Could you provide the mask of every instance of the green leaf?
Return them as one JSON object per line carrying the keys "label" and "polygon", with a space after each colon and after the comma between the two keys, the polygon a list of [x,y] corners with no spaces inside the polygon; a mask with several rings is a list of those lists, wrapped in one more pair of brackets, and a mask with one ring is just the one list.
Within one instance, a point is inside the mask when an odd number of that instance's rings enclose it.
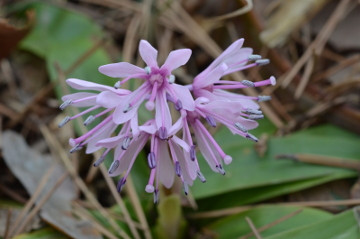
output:
{"label": "green leaf", "polygon": [[[314,165],[274,159],[276,155],[281,154],[310,153],[324,155],[338,156],[346,158],[357,158],[360,154],[359,139],[355,136],[347,132],[330,125],[326,125],[315,128],[304,130],[282,138],[270,138],[268,144],[268,151],[263,159],[258,156],[253,148],[253,144],[238,136],[232,135],[227,130],[223,129],[218,132],[215,137],[226,153],[233,157],[233,161],[230,166],[225,166],[226,174],[225,176],[213,172],[201,157],[199,157],[200,166],[207,180],[207,184],[202,184],[197,180],[192,189],[195,198],[200,199],[213,196],[240,190],[269,186],[274,186],[286,183],[297,182],[302,180],[315,179],[321,177],[328,177],[327,180],[349,177],[357,174],[351,170]],[[282,193],[287,193],[286,189],[282,189]],[[294,190],[289,187],[289,191]]]}
{"label": "green leaf", "polygon": [[[276,185],[270,186],[256,187],[247,189],[239,190],[228,193],[223,194],[208,198],[200,199],[198,202],[199,210],[212,210],[231,207],[248,204],[259,202],[267,199],[282,195],[287,194],[326,183],[327,182],[342,178],[351,177],[354,175],[353,172],[343,172],[332,175],[310,179],[301,180],[294,182],[284,183]],[[216,204],[212,203],[216,201]]]}
{"label": "green leaf", "polygon": [[355,218],[353,210],[348,210],[329,219],[316,223],[306,226],[296,228],[292,230],[288,230],[270,237],[267,237],[267,239],[289,239],[287,238],[296,239],[304,239],[302,238],[311,239],[356,239],[360,238],[359,228],[358,223]]}
{"label": "green leaf", "polygon": [[[236,215],[230,216],[219,220],[206,227],[207,230],[210,230],[216,234],[220,238],[238,238],[252,232],[245,218],[249,217],[257,229],[294,212],[300,209],[302,207],[288,206],[273,206],[264,206],[255,208]],[[304,208],[302,212],[260,233],[264,237],[272,235],[295,228],[304,226],[330,219],[334,216],[324,211],[310,208]],[[309,237],[301,237],[305,239]],[[288,239],[294,237],[287,237]]]}
{"label": "green leaf", "polygon": [[[101,30],[99,26],[84,15],[78,12],[71,11],[45,2],[37,2],[24,4],[20,9],[34,9],[36,13],[36,22],[30,34],[22,41],[21,45],[22,49],[30,51],[45,59],[51,80],[55,82],[58,78],[58,73],[54,65],[58,64],[62,70],[66,70],[78,60],[83,54],[87,52],[99,41],[104,38],[104,34]],[[99,47],[94,53],[89,56],[72,72],[65,77],[72,77],[109,85],[113,85],[115,81],[103,75],[98,72],[98,66],[109,63],[109,58],[103,47]],[[57,92],[59,99],[64,93],[62,87],[57,87]]]}

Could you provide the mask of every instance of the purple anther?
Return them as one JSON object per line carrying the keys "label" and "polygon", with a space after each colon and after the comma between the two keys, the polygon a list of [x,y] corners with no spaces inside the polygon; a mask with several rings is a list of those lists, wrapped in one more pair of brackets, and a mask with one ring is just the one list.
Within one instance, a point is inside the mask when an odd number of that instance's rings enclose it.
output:
{"label": "purple anther", "polygon": [[110,167],[108,173],[109,171],[109,175],[110,174],[114,173],[119,166],[119,160],[114,160]]}
{"label": "purple anther", "polygon": [[190,159],[193,161],[195,161],[196,157],[196,152],[195,148],[196,146],[195,145],[191,145],[190,150]]}
{"label": "purple anther", "polygon": [[249,133],[247,133],[246,138],[251,140],[255,142],[258,142],[258,138],[253,135]]}
{"label": "purple anther", "polygon": [[175,164],[175,171],[177,176],[180,177],[181,177],[181,169],[179,161],[176,161]]}
{"label": "purple anther", "polygon": [[220,174],[221,173],[223,175],[225,175],[225,171],[222,167],[221,165],[216,165],[216,167]]}
{"label": "purple anther", "polygon": [[205,183],[206,181],[206,179],[203,174],[199,171],[197,171],[197,176],[202,183]]}
{"label": "purple anther", "polygon": [[175,108],[178,112],[179,111],[183,108],[182,103],[180,100],[177,100],[175,104]]}
{"label": "purple anther", "polygon": [[162,140],[167,140],[168,137],[167,130],[165,127],[160,127],[158,131],[159,138]]}
{"label": "purple anther", "polygon": [[156,167],[156,163],[155,154],[154,152],[150,152],[147,157],[148,163],[149,168],[152,169]]}
{"label": "purple anther", "polygon": [[66,116],[58,125],[59,128],[63,127],[64,125],[68,123],[71,119],[69,116]]}
{"label": "purple anther", "polygon": [[129,146],[131,141],[130,137],[126,136],[123,141],[122,144],[121,148],[124,150],[128,150],[127,149]]}
{"label": "purple anther", "polygon": [[59,107],[60,110],[63,110],[71,104],[72,104],[72,100],[67,100],[63,102]]}
{"label": "purple anther", "polygon": [[255,87],[255,84],[252,82],[248,80],[244,80],[240,82],[245,86],[250,87]]}
{"label": "purple anther", "polygon": [[117,191],[120,193],[122,189],[126,182],[126,179],[124,178],[120,178],[120,179],[117,184]]}
{"label": "purple anther", "polygon": [[208,116],[205,118],[208,124],[213,127],[216,127],[216,123],[215,119],[211,116]]}

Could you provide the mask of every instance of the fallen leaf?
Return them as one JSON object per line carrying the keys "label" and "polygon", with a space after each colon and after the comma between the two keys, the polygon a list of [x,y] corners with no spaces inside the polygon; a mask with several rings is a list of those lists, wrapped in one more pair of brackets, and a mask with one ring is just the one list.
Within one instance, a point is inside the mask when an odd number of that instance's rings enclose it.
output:
{"label": "fallen leaf", "polygon": [[[49,192],[55,183],[65,171],[61,164],[57,162],[49,155],[42,155],[27,145],[23,137],[19,134],[12,131],[4,131],[2,138],[4,160],[8,167],[23,185],[30,195],[34,193],[44,174],[49,169],[55,164],[55,168],[52,174],[38,199],[40,199],[48,192]],[[43,206],[40,215],[45,221],[69,236],[73,238],[86,239],[95,239],[102,238],[98,232],[94,230],[89,222],[80,220],[73,217],[71,211],[71,201],[77,198],[77,190],[73,182],[70,178],[66,179],[51,196]]]}

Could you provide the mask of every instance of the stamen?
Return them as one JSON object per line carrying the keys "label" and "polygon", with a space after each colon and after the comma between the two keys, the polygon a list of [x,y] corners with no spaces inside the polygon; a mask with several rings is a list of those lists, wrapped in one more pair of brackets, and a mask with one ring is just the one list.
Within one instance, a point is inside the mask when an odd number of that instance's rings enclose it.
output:
{"label": "stamen", "polygon": [[249,108],[245,110],[244,113],[249,114],[261,115],[262,113],[262,111],[254,109]]}
{"label": "stamen", "polygon": [[159,200],[159,190],[157,187],[154,192],[154,204],[158,204]]}
{"label": "stamen", "polygon": [[63,110],[71,104],[72,104],[72,100],[67,100],[63,102],[59,107],[60,110]]}
{"label": "stamen", "polygon": [[180,177],[181,177],[181,169],[179,161],[176,161],[175,164],[175,171],[177,176]]}
{"label": "stamen", "polygon": [[255,87],[255,84],[253,82],[246,80],[241,81],[242,84],[248,87]]}
{"label": "stamen", "polygon": [[249,61],[254,61],[258,60],[262,58],[262,56],[260,55],[252,54],[254,55],[250,55],[248,58]]}
{"label": "stamen", "polygon": [[82,149],[83,148],[83,144],[82,146],[80,142],[79,144],[78,144],[69,151],[71,153],[73,153]]}
{"label": "stamen", "polygon": [[221,173],[223,175],[225,175],[225,171],[220,164],[218,165],[216,165],[216,167],[220,174]]}
{"label": "stamen", "polygon": [[109,152],[111,149],[109,148],[108,150],[107,148],[104,152],[100,157],[100,158],[95,161],[93,165],[94,167],[98,167],[99,165],[105,161],[106,157],[106,156]]}
{"label": "stamen", "polygon": [[197,171],[197,176],[202,183],[205,183],[206,181],[206,179],[203,174],[199,171]]}
{"label": "stamen", "polygon": [[205,118],[208,124],[213,127],[216,127],[216,123],[215,119],[211,116],[208,116]]}
{"label": "stamen", "polygon": [[159,137],[161,140],[167,140],[168,137],[167,130],[166,128],[162,126],[163,127],[160,127],[158,131]]}
{"label": "stamen", "polygon": [[128,104],[123,111],[123,113],[126,113],[132,109],[131,105],[129,104]]}
{"label": "stamen", "polygon": [[195,148],[196,146],[195,145],[191,145],[190,150],[190,159],[193,161],[195,161],[196,157],[196,153]]}
{"label": "stamen", "polygon": [[91,115],[84,121],[84,125],[86,126],[93,122],[95,119],[96,118],[92,115]]}
{"label": "stamen", "polygon": [[232,157],[228,155],[226,155],[223,159],[225,163],[226,164],[230,164],[232,161]]}
{"label": "stamen", "polygon": [[171,85],[172,84],[175,82],[175,76],[174,75],[170,75],[168,81]]}
{"label": "stamen", "polygon": [[177,100],[175,104],[175,108],[178,112],[179,111],[183,108],[182,103],[180,100]]}
{"label": "stamen", "polygon": [[189,188],[187,183],[185,181],[183,184],[183,189],[186,196],[188,195],[188,192]]}
{"label": "stamen", "polygon": [[150,169],[154,169],[156,167],[156,163],[155,154],[154,152],[150,152],[148,155],[147,159],[148,161],[148,165]]}
{"label": "stamen", "polygon": [[252,114],[248,116],[248,118],[254,120],[263,119],[264,117],[264,115],[256,115]]}
{"label": "stamen", "polygon": [[120,193],[122,189],[126,182],[126,178],[124,176],[122,179],[121,177],[117,184],[117,191]]}
{"label": "stamen", "polygon": [[123,141],[122,144],[121,148],[124,150],[127,150],[128,146],[129,147],[131,140],[129,136],[126,136]]}
{"label": "stamen", "polygon": [[68,123],[71,119],[69,116],[66,116],[58,125],[59,128],[63,127],[64,125]]}
{"label": "stamen", "polygon": [[151,68],[148,66],[147,65],[144,69],[147,75],[148,73],[148,75],[151,74]]}
{"label": "stamen", "polygon": [[247,129],[242,125],[238,122],[236,122],[235,125],[236,128],[245,133],[247,133]]}
{"label": "stamen", "polygon": [[260,94],[257,98],[258,103],[259,102],[262,102],[271,100],[271,96],[260,96]]}
{"label": "stamen", "polygon": [[117,89],[119,89],[121,87],[121,83],[122,82],[118,81],[114,84],[114,88]]}
{"label": "stamen", "polygon": [[148,193],[153,193],[155,189],[153,185],[147,184],[149,185],[146,185],[145,191]]}
{"label": "stamen", "polygon": [[113,174],[119,166],[120,163],[119,160],[114,160],[110,167],[108,172],[110,173],[108,174]]}
{"label": "stamen", "polygon": [[249,133],[247,133],[246,138],[251,140],[255,142],[258,142],[258,139],[253,135]]}
{"label": "stamen", "polygon": [[270,60],[268,59],[258,59],[260,60],[256,60],[255,63],[259,66],[265,65],[270,63]]}

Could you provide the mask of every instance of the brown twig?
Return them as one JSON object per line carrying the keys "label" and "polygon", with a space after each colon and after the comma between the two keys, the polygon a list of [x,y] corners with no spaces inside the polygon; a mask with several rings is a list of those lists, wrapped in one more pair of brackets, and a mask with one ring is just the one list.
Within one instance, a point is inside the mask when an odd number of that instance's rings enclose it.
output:
{"label": "brown twig", "polygon": [[7,239],[9,235],[9,231],[11,222],[12,213],[12,209],[8,209],[7,214],[5,229],[5,231],[3,237],[5,239]]}
{"label": "brown twig", "polygon": [[277,155],[276,158],[279,159],[289,159],[295,161],[306,163],[321,165],[337,167],[342,168],[354,169],[355,170],[360,171],[360,163],[358,160],[354,160],[336,157],[320,155],[308,154],[284,154],[282,155]]}
{"label": "brown twig", "polygon": [[[274,221],[259,228],[257,230],[259,233],[264,231],[280,223],[289,219],[302,212],[304,210],[302,209],[298,209],[300,210],[296,210],[296,211],[286,215]],[[251,237],[255,233],[251,232],[239,238],[240,239],[247,239]]]}
{"label": "brown twig", "polygon": [[334,11],[331,16],[315,39],[310,45],[305,52],[284,78],[278,80],[284,88],[290,84],[294,77],[300,70],[308,60],[313,54],[319,55],[322,51],[329,37],[346,12],[347,7],[351,0],[342,0],[338,5]]}
{"label": "brown twig", "polygon": [[35,203],[38,198],[43,190],[48,180],[55,168],[55,165],[52,165],[43,176],[40,181],[37,188],[36,189],[29,200],[27,202],[25,206],[17,217],[14,223],[12,223],[11,228],[9,232],[9,235],[12,235],[16,228],[18,228],[20,223],[23,219],[24,217]]}
{"label": "brown twig", "polygon": [[46,193],[34,208],[27,216],[17,229],[15,230],[14,235],[16,235],[22,232],[27,224],[28,224],[39,211],[47,201],[50,197],[55,191],[64,181],[68,176],[68,172],[65,172],[56,182],[54,186]]}
{"label": "brown twig", "polygon": [[256,228],[252,221],[249,217],[245,217],[245,219],[252,231],[253,235],[256,235],[254,236],[258,239],[262,239],[262,238],[260,234]]}

